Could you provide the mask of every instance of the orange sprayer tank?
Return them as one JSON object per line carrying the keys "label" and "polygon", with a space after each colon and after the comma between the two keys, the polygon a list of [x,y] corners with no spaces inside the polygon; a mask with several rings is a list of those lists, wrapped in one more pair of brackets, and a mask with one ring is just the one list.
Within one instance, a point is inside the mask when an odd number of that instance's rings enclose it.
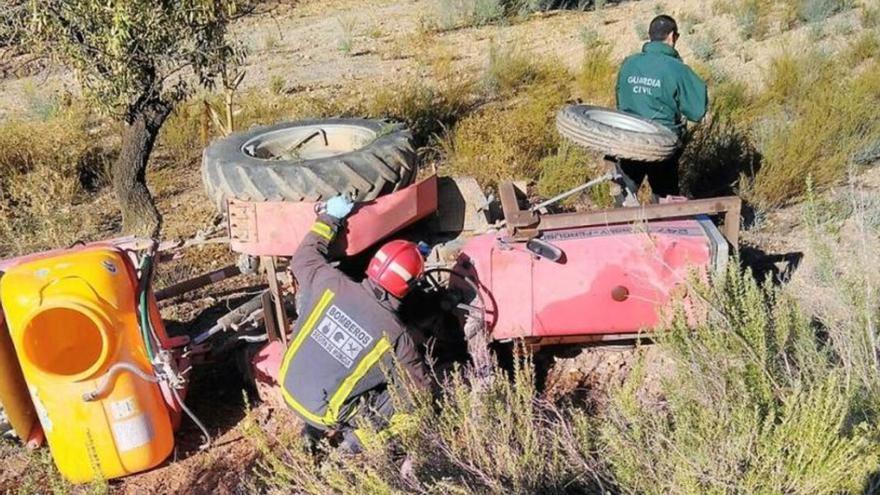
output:
{"label": "orange sprayer tank", "polygon": [[[137,282],[131,264],[122,252],[107,246],[73,250],[13,267],[0,280],[0,298],[20,364],[55,462],[62,474],[72,482],[85,482],[100,478],[110,479],[152,468],[167,458],[173,447],[172,426],[159,387],[124,369],[114,374],[105,393],[88,402],[82,397],[98,388],[103,378],[114,365],[124,363],[152,376],[152,370],[139,329],[136,302]],[[153,325],[162,325],[154,316]]]}

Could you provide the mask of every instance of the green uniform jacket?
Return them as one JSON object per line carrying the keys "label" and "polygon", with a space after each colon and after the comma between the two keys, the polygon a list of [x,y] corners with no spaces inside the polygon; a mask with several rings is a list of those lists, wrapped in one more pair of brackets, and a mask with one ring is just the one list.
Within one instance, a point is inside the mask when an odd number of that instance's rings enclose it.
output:
{"label": "green uniform jacket", "polygon": [[682,135],[687,127],[684,118],[696,122],[700,121],[707,112],[708,100],[706,83],[689,67],[682,61],[677,51],[672,47],[662,42],[649,42],[644,45],[641,53],[632,55],[625,59],[619,72],[616,87],[618,110],[630,113],[655,121]]}

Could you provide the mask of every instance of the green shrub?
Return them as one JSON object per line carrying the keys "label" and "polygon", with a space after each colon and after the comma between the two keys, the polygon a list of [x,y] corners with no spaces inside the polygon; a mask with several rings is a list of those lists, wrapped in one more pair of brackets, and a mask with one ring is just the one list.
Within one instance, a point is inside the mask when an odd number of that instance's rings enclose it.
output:
{"label": "green shrub", "polygon": [[597,48],[586,51],[580,67],[576,74],[573,92],[575,96],[589,103],[599,105],[613,105],[615,98],[615,80],[619,66],[611,58],[611,49],[607,48]]}
{"label": "green shrub", "polygon": [[439,30],[448,30],[474,26],[482,26],[496,22],[504,18],[505,14],[504,0],[435,0],[435,15],[434,22]]}
{"label": "green shrub", "polygon": [[589,26],[584,26],[579,33],[579,38],[583,45],[585,49],[589,50],[597,48],[602,44],[598,31],[593,28]]}
{"label": "green shrub", "polygon": [[0,257],[68,245],[90,232],[89,225],[97,223],[99,219],[76,209],[76,205],[87,198],[89,192],[101,187],[107,182],[106,169],[108,159],[99,138],[90,134],[90,116],[82,106],[74,105],[43,121],[19,120],[9,121],[0,126]]}
{"label": "green shrub", "polygon": [[680,178],[683,192],[690,197],[713,197],[731,195],[739,192],[740,181],[753,177],[760,165],[759,156],[748,136],[734,121],[730,114],[726,115],[720,110],[714,114],[712,120],[697,127],[690,136],[680,162]]}
{"label": "green shrub", "polygon": [[870,5],[869,2],[865,2],[861,9],[861,23],[863,28],[870,29],[880,27],[880,5]]}
{"label": "green shrub", "polygon": [[683,310],[678,312],[669,330],[659,335],[661,349],[670,361],[668,376],[660,381],[661,404],[645,395],[643,368],[615,392],[602,428],[602,438],[613,474],[627,493],[790,493],[813,494],[851,493],[860,490],[878,462],[878,446],[867,439],[869,419],[851,415],[857,412],[856,389],[847,383],[834,361],[815,338],[814,330],[795,302],[774,288],[762,287],[734,264],[711,288],[695,286],[688,289],[698,303],[689,313],[700,322],[692,329]]}
{"label": "green shrub", "polygon": [[[876,251],[864,248],[880,242],[880,203],[872,191],[853,188],[834,195],[816,195],[812,188],[808,188],[803,218],[805,227],[803,248],[811,259],[786,288],[820,324],[822,333],[829,348],[838,359],[837,365],[862,394],[863,406],[867,409],[862,416],[877,414],[880,394],[880,376],[875,371],[879,366],[877,350],[880,339],[874,322],[877,316],[875,293],[880,284],[880,265],[876,261]],[[841,235],[842,227],[851,226],[849,234]]]}
{"label": "green shrub", "polygon": [[487,377],[477,377],[469,368],[453,372],[446,382],[441,396],[436,403],[423,394],[411,392],[416,398],[412,407],[397,409],[408,411],[408,417],[392,426],[396,439],[378,438],[367,442],[365,453],[358,456],[347,456],[324,445],[319,446],[319,456],[313,456],[301,440],[291,437],[273,438],[265,434],[251,421],[246,430],[248,436],[254,438],[262,457],[257,472],[260,483],[271,490],[319,495],[360,493],[369,494],[415,493],[495,494],[518,493],[583,493],[595,491],[605,479],[594,456],[595,436],[591,421],[581,409],[569,406],[558,407],[539,399],[529,361],[525,360],[524,365],[515,367],[511,375],[497,368]]}
{"label": "green shrub", "polygon": [[511,49],[500,48],[493,43],[490,47],[489,64],[485,78],[489,89],[497,93],[511,93],[525,86],[536,84],[546,84],[569,78],[568,73],[565,67],[559,62],[554,60],[548,61],[539,61],[532,55]]}
{"label": "green shrub", "polygon": [[[776,89],[787,103],[776,116],[777,125],[769,126],[763,138],[758,140],[758,148],[763,157],[761,167],[751,187],[755,200],[765,207],[775,206],[804,193],[807,175],[811,177],[817,187],[822,188],[843,177],[849,163],[855,154],[880,138],[880,117],[871,109],[880,102],[880,73],[876,62],[871,68],[850,78],[839,78],[831,65],[827,68],[808,65],[814,75],[809,78],[809,84],[792,92]],[[796,86],[803,84],[799,79]]]}
{"label": "green shrub", "polygon": [[757,0],[744,2],[743,8],[736,13],[736,22],[740,33],[743,39],[752,39],[759,33],[760,15],[759,4]]}
{"label": "green shrub", "polygon": [[845,9],[852,8],[853,4],[852,0],[796,0],[796,10],[798,18],[802,21],[810,23],[822,22],[831,16]]}
{"label": "green shrub", "polygon": [[711,113],[713,117],[725,119],[729,117],[734,119],[747,110],[749,106],[753,104],[753,97],[749,91],[748,87],[745,83],[734,81],[723,81],[712,88],[710,97]]}
{"label": "green shrub", "polygon": [[540,173],[539,162],[545,156],[553,152],[558,145],[558,137],[553,124],[557,110],[570,97],[567,88],[560,85],[540,85],[529,89],[507,106],[491,106],[463,119],[446,139],[444,145],[448,158],[448,172],[453,175],[469,175],[475,177],[484,186],[495,186],[499,181],[518,179],[537,180]]}
{"label": "green shrub", "polygon": [[[543,158],[539,163],[540,175],[537,184],[537,190],[539,195],[544,198],[549,198],[560,194],[599,176],[605,172],[595,163],[596,158],[579,147],[563,142],[555,154]],[[571,196],[560,203],[564,206],[570,206],[579,202],[584,195],[588,195],[592,204],[600,208],[613,206],[613,199],[610,195],[609,184],[605,183],[593,187],[583,193]]]}
{"label": "green shrub", "polygon": [[690,38],[689,45],[696,58],[701,61],[707,61],[716,53],[716,41],[708,35],[698,35]]}
{"label": "green shrub", "polygon": [[645,22],[641,21],[637,21],[633,26],[635,32],[639,40],[643,41],[647,41],[649,37],[648,26]]}

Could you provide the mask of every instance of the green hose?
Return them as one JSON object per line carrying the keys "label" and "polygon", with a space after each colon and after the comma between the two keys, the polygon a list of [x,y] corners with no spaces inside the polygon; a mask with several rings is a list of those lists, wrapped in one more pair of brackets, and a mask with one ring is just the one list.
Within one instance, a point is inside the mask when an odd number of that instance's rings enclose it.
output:
{"label": "green hose", "polygon": [[155,242],[153,247],[142,259],[140,266],[140,272],[141,276],[138,282],[137,304],[139,315],[139,325],[142,337],[144,341],[148,357],[152,363],[155,355],[155,351],[153,347],[152,333],[152,327],[149,315],[148,297],[147,296],[152,274],[152,263],[155,250]]}

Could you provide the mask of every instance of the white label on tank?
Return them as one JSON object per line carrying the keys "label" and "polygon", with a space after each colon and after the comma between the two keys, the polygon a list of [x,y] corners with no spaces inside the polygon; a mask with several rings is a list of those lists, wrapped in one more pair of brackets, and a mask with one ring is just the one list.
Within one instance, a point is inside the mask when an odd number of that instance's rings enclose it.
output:
{"label": "white label on tank", "polygon": [[134,397],[129,397],[122,400],[110,403],[110,409],[113,420],[117,421],[133,415],[138,412],[139,412]]}
{"label": "white label on tank", "polygon": [[41,425],[45,433],[50,433],[53,428],[53,423],[49,417],[48,412],[39,397],[37,389],[34,387],[30,387],[31,397]]}
{"label": "white label on tank", "polygon": [[112,429],[118,452],[124,452],[132,450],[147,444],[153,437],[153,431],[149,419],[144,414],[140,414],[129,419],[112,423]]}

